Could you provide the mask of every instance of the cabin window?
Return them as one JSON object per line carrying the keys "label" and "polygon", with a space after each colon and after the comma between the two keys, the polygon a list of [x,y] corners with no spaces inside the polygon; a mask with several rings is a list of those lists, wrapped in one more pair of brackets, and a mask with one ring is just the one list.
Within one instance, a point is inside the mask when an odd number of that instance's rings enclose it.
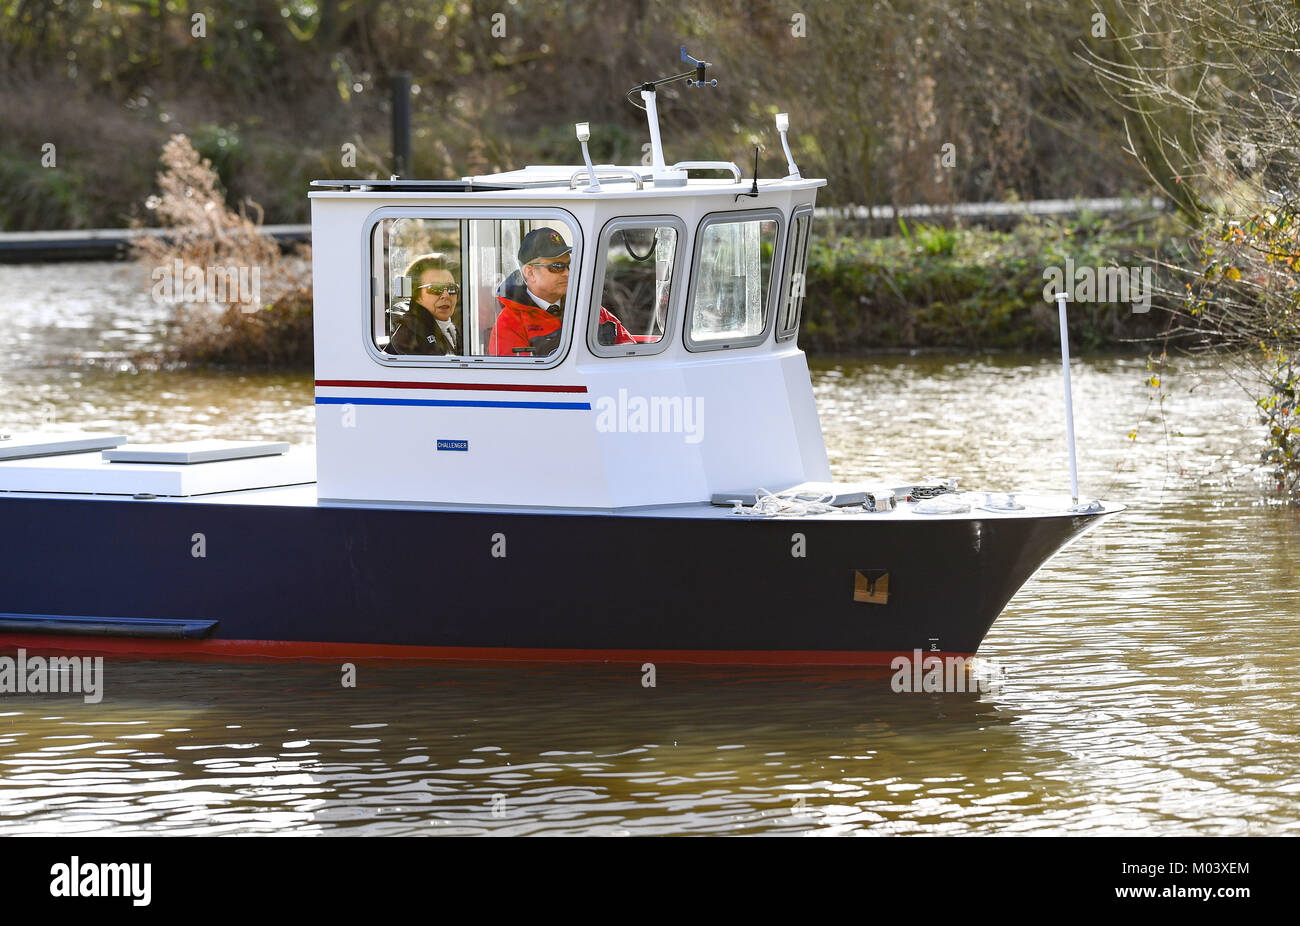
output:
{"label": "cabin window", "polygon": [[797,211],[793,220],[789,242],[786,250],[785,283],[777,325],[777,340],[786,340],[795,336],[798,330],[802,304],[806,288],[806,269],[813,213],[810,206]]}
{"label": "cabin window", "polygon": [[719,214],[705,218],[698,237],[686,345],[694,350],[736,347],[761,342],[768,329],[773,262],[780,230],[779,212]]}
{"label": "cabin window", "polygon": [[685,228],[675,218],[618,218],[607,224],[601,235],[594,291],[600,296],[590,313],[588,343],[593,353],[600,356],[620,356],[660,352],[666,345],[665,335],[668,330],[677,254]]}
{"label": "cabin window", "polygon": [[508,215],[458,214],[453,210],[392,209],[380,214],[370,230],[371,295],[370,336],[380,360],[441,363],[466,361],[547,364],[559,360],[571,326],[570,293],[578,284],[575,223],[559,214],[537,214],[543,211],[510,210]]}

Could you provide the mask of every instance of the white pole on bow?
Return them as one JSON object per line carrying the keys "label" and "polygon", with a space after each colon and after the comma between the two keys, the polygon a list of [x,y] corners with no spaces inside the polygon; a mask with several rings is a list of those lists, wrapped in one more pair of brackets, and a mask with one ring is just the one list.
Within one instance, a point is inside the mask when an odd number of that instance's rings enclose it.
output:
{"label": "white pole on bow", "polygon": [[1074,504],[1078,505],[1079,499],[1075,436],[1073,416],[1066,303],[1071,298],[1067,292],[1058,292],[1055,296],[1058,306],[1065,401],[1066,424],[1071,484],[1071,496]]}

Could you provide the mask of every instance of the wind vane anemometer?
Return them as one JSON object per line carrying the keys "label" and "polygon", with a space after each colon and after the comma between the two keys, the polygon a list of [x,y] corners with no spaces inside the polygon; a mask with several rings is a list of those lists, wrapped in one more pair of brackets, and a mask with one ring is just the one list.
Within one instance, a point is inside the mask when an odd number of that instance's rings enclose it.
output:
{"label": "wind vane anemometer", "polygon": [[[681,165],[667,166],[664,161],[660,135],[656,101],[657,88],[681,80],[685,80],[687,87],[717,87],[717,78],[707,79],[706,69],[710,66],[709,62],[696,59],[687,53],[684,44],[680,48],[681,59],[692,66],[691,70],[668,77],[642,83],[630,89],[626,95],[629,102],[646,112],[651,141],[651,153],[654,184],[659,187],[686,186],[687,172]],[[636,92],[640,95],[641,103],[637,103],[633,96]],[[692,162],[696,166],[702,166],[697,162]]]}
{"label": "wind vane anemometer", "polygon": [[691,64],[694,68],[695,80],[687,79],[686,83],[688,87],[716,87],[718,82],[716,78],[706,81],[705,70],[711,63],[695,59],[687,54],[685,45],[681,45],[681,59]]}

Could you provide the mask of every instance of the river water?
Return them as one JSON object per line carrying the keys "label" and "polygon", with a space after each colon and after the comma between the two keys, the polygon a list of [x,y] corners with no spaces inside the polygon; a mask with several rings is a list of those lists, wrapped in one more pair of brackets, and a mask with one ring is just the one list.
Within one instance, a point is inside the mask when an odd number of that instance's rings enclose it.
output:
{"label": "river water", "polygon": [[[359,666],[356,688],[342,687],[338,665],[106,660],[103,701],[92,705],[76,695],[0,695],[0,833],[531,833],[1049,834],[1238,835],[1300,832],[1300,714],[1295,676],[1300,662],[1299,522],[1293,512],[1267,504],[1257,470],[1259,432],[1248,397],[1206,363],[1183,362],[1165,374],[1161,402],[1142,358],[1082,357],[1072,367],[1083,493],[1124,502],[1130,509],[1051,560],[1012,601],[981,647],[980,693],[895,694],[887,671],[788,672],[659,668],[655,688],[643,687],[639,667]],[[0,423],[14,431],[43,423],[124,430],[136,441],[209,437],[313,440],[310,377],[141,372],[122,355],[156,345],[169,310],[151,303],[137,269],[124,265],[0,266]],[[1061,492],[1068,487],[1059,360],[1035,357],[924,357],[814,362],[814,383],[835,476],[951,475],[969,489]]]}

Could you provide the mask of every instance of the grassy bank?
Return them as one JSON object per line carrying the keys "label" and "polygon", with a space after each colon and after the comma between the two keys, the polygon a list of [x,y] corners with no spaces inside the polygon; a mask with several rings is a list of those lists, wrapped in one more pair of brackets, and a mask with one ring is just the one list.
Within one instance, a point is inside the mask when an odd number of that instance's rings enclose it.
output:
{"label": "grassy bank", "polygon": [[[1103,218],[1086,215],[1064,224],[1028,219],[1010,231],[901,225],[896,236],[862,239],[834,233],[812,242],[800,343],[810,353],[852,354],[895,349],[934,348],[961,350],[1052,350],[1059,342],[1056,307],[1044,298],[1046,267],[1065,267],[1068,258],[1076,268],[1140,267],[1153,257],[1170,257],[1179,240],[1172,219],[1165,217]],[[1072,303],[1069,315],[1072,334],[1088,349],[1117,348],[1160,335],[1169,320],[1165,304],[1157,294],[1147,313],[1134,313],[1130,304],[1111,301]]]}

